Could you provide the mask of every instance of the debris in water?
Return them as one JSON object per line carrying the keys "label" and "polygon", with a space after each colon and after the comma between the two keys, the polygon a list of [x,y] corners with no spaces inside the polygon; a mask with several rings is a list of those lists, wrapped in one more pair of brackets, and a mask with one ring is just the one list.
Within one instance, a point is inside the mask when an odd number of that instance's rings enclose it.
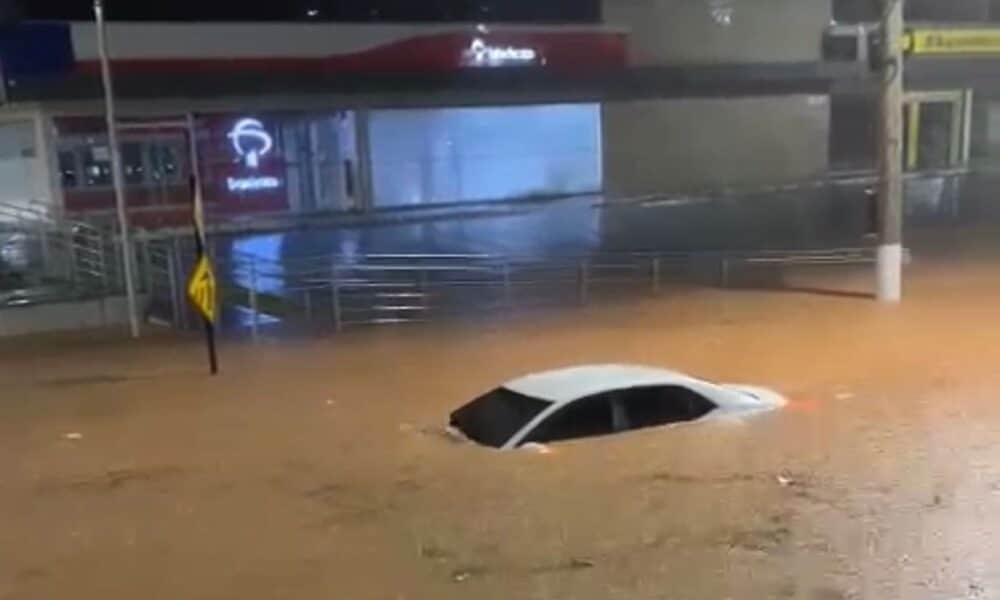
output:
{"label": "debris in water", "polygon": [[787,474],[780,474],[776,476],[777,482],[783,487],[787,487],[795,485],[795,480]]}
{"label": "debris in water", "polygon": [[77,441],[78,440],[82,440],[83,436],[81,433],[75,432],[70,432],[72,433],[67,433],[64,435],[64,439]]}
{"label": "debris in water", "polygon": [[479,566],[473,566],[469,567],[461,568],[452,571],[452,582],[459,583],[466,581],[472,577],[478,575],[482,575],[486,573],[486,568]]}
{"label": "debris in water", "polygon": [[850,400],[855,398],[855,394],[851,392],[840,392],[835,395],[835,399],[841,401],[846,400]]}

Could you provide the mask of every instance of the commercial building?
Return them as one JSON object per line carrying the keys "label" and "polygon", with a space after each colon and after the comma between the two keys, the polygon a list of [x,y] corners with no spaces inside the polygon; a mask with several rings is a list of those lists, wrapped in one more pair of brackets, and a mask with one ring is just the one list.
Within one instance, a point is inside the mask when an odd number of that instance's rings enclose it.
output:
{"label": "commercial building", "polygon": [[[614,199],[731,189],[764,189],[847,176],[875,167],[875,82],[864,53],[871,28],[853,23],[830,24],[837,18],[866,19],[829,0],[768,0],[767,5],[723,0],[666,3],[658,0],[605,0],[602,23],[590,25],[384,24],[110,23],[109,31],[121,120],[122,150],[131,223],[149,229],[183,226],[190,222],[188,181],[195,155],[208,208],[215,221],[278,215],[376,215],[419,208],[444,209],[598,193]],[[23,203],[79,218],[100,219],[113,213],[109,152],[104,129],[95,29],[91,23],[23,23],[0,34],[6,101],[0,109],[0,203]],[[906,161],[910,171],[944,172],[930,183],[912,184],[917,197],[931,190],[930,204],[947,202],[955,173],[964,178],[1000,144],[1000,95],[987,74],[999,64],[986,53],[976,58],[959,52],[947,59],[916,57],[908,79]],[[859,52],[846,57],[833,50],[846,40]],[[989,18],[989,6],[982,2],[981,18]]]}

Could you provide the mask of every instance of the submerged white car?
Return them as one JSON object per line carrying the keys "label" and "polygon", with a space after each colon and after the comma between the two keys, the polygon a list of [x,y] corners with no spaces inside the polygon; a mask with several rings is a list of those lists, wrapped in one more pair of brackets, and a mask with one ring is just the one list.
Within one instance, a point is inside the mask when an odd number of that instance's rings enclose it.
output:
{"label": "submerged white car", "polygon": [[535,374],[513,380],[451,413],[450,424],[468,438],[481,444],[502,449],[512,449],[530,443],[545,443],[700,420],[708,416],[743,414],[773,410],[786,404],[785,398],[772,391],[752,386],[727,384],[717,385],[665,369],[627,365],[595,365],[575,367]]}

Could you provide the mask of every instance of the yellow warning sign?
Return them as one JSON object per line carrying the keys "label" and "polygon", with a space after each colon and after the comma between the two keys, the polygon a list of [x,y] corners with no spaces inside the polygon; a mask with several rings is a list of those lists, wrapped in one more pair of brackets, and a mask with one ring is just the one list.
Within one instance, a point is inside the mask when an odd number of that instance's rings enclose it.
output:
{"label": "yellow warning sign", "polygon": [[198,261],[190,278],[187,291],[190,301],[209,323],[215,323],[217,306],[216,298],[217,290],[217,282],[210,262],[207,256],[202,256]]}

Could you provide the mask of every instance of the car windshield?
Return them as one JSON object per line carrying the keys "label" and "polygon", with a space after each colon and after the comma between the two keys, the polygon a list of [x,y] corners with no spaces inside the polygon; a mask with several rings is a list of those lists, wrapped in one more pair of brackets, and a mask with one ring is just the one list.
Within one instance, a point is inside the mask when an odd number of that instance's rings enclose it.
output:
{"label": "car windshield", "polygon": [[509,439],[549,406],[549,402],[520,394],[504,388],[498,388],[460,408],[452,413],[450,421],[452,426],[460,430],[469,438],[481,444],[498,448],[502,447]]}

